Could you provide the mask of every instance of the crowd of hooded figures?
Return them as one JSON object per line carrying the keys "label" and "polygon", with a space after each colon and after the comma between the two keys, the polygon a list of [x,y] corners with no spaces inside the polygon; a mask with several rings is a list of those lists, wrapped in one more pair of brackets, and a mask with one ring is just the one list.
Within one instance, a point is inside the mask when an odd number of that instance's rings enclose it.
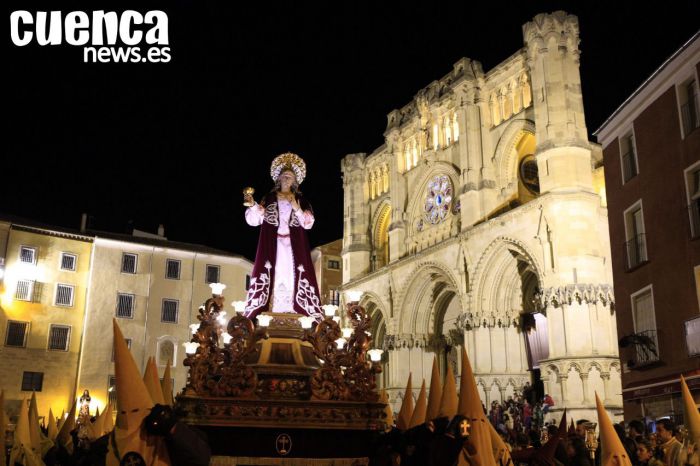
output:
{"label": "crowd of hooded figures", "polygon": [[[383,466],[409,465],[432,466],[470,465],[475,466],[560,466],[700,466],[696,446],[700,440],[700,415],[683,377],[681,382],[685,427],[678,430],[669,419],[657,420],[654,433],[648,432],[642,422],[629,422],[627,433],[622,424],[613,424],[596,394],[598,437],[595,443],[590,442],[589,421],[582,419],[567,425],[566,410],[562,411],[558,425],[527,421],[529,402],[519,393],[502,404],[491,404],[488,413],[481,401],[468,357],[463,350],[459,397],[453,372],[449,365],[443,381],[434,360],[429,394],[424,380],[415,403],[410,374],[399,412],[394,416],[385,391],[380,394],[385,407],[386,430],[376,433],[364,464]],[[211,450],[205,434],[179,420],[173,408],[174,403],[168,370],[160,383],[155,360],[150,359],[142,377],[116,322],[113,321],[117,410],[115,423],[111,405],[91,416],[86,393],[74,403],[69,413],[55,418],[50,409],[44,425],[39,423],[36,395],[20,403],[19,414],[7,448],[0,448],[0,465],[25,466],[58,465],[173,465],[204,466],[211,462]],[[8,433],[2,393],[0,391],[0,432]],[[545,396],[541,403],[549,410],[555,404]]]}
{"label": "crowd of hooded figures", "polygon": [[[50,409],[43,426],[39,421],[36,396],[33,392],[31,400],[22,400],[8,447],[0,449],[0,465],[47,466],[99,466],[103,465],[208,466],[211,458],[210,448],[202,432],[179,421],[173,409],[174,404],[168,363],[161,385],[155,359],[149,358],[143,377],[139,371],[116,320],[113,323],[117,410],[115,423],[111,403],[103,411],[90,415],[88,394],[84,393],[74,404],[67,415],[60,415],[57,420]],[[2,393],[0,391],[0,432],[8,433]]]}
{"label": "crowd of hooded figures", "polygon": [[592,423],[586,419],[572,420],[567,427],[566,410],[562,410],[559,422],[544,423],[544,414],[555,415],[551,410],[555,403],[547,393],[541,400],[531,403],[532,395],[529,385],[502,403],[492,402],[488,411],[481,402],[468,358],[463,350],[462,357],[462,375],[458,399],[455,378],[449,365],[442,388],[436,360],[434,360],[429,396],[427,396],[424,381],[414,407],[410,375],[400,409],[390,429],[381,437],[371,464],[391,466],[403,465],[448,466],[459,465],[486,466],[699,466],[700,414],[683,377],[681,382],[685,427],[679,429],[668,419],[661,419],[655,423],[655,433],[650,432],[641,421],[631,421],[625,430],[624,423],[613,424],[596,393],[598,432],[590,431]]}

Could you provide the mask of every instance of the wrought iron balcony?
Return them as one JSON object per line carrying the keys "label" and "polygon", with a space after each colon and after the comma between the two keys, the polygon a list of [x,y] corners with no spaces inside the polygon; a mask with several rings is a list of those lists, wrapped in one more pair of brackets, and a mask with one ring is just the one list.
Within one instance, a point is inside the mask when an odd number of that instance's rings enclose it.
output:
{"label": "wrought iron balcony", "polygon": [[645,234],[641,233],[636,235],[626,242],[625,243],[625,250],[627,270],[631,270],[641,264],[648,261],[646,242]]}

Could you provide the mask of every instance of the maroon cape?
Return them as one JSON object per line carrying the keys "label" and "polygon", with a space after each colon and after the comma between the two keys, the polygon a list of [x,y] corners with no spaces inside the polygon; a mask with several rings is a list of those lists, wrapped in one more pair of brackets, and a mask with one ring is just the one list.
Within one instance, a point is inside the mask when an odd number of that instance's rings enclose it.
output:
{"label": "maroon cape", "polygon": [[[252,320],[261,312],[269,311],[270,298],[274,287],[274,281],[279,215],[276,192],[272,192],[265,197],[261,204],[265,209],[263,222],[260,227],[260,233],[255,262],[246,299],[245,316]],[[314,317],[318,322],[324,318],[320,307],[321,301],[314,268],[311,259],[307,235],[305,230],[299,223],[293,212],[289,221],[290,238],[295,267],[294,274],[294,284],[293,303],[294,311],[300,314]],[[297,199],[302,209],[312,211],[310,204],[301,195],[297,195]]]}

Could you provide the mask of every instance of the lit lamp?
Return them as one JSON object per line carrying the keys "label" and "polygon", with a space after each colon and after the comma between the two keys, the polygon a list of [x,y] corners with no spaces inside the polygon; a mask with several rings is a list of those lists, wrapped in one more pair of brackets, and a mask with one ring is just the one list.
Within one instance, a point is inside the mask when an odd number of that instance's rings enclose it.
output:
{"label": "lit lamp", "polygon": [[379,349],[374,349],[367,351],[368,356],[369,355],[372,362],[379,362],[381,359],[383,352],[383,350]]}
{"label": "lit lamp", "polygon": [[200,345],[199,343],[193,342],[187,342],[182,344],[184,345],[186,354],[190,355],[195,354],[197,349]]}
{"label": "lit lamp", "polygon": [[354,303],[359,302],[362,297],[363,293],[362,291],[358,290],[349,290],[345,292],[345,294],[346,300],[351,303]]}
{"label": "lit lamp", "polygon": [[598,447],[598,443],[596,435],[596,431],[597,423],[591,422],[584,423],[585,435],[585,443],[586,447],[589,451],[591,459],[594,460],[595,458],[595,453]]}
{"label": "lit lamp", "polygon": [[222,335],[224,343],[225,344],[229,344],[232,338],[233,338],[228,332],[224,332]]}
{"label": "lit lamp", "polygon": [[235,312],[242,314],[245,312],[246,302],[244,301],[235,301],[231,303],[234,308],[235,308]]}
{"label": "lit lamp", "polygon": [[268,327],[273,318],[272,316],[266,315],[259,315],[258,314],[257,319],[259,326],[264,327]]}
{"label": "lit lamp", "polygon": [[335,342],[339,350],[342,350],[346,343],[346,340],[343,338],[338,338]]}
{"label": "lit lamp", "polygon": [[223,292],[223,291],[226,287],[226,285],[221,283],[212,283],[209,285],[212,291],[212,294],[216,296],[221,296]]}
{"label": "lit lamp", "polygon": [[190,324],[189,327],[193,335],[197,333],[199,328],[200,324],[196,323],[192,324]]}
{"label": "lit lamp", "polygon": [[331,317],[335,316],[335,314],[338,308],[338,306],[330,304],[327,304],[322,306],[324,313],[326,317]]}
{"label": "lit lamp", "polygon": [[309,329],[313,326],[312,325],[315,320],[313,317],[307,316],[302,316],[298,318],[298,319],[301,324],[302,329]]}
{"label": "lit lamp", "polygon": [[218,323],[221,325],[225,325],[227,321],[226,320],[227,311],[221,311],[218,316],[217,319]]}
{"label": "lit lamp", "polygon": [[354,329],[350,327],[345,327],[341,329],[343,337],[343,338],[348,339],[350,338],[352,334]]}

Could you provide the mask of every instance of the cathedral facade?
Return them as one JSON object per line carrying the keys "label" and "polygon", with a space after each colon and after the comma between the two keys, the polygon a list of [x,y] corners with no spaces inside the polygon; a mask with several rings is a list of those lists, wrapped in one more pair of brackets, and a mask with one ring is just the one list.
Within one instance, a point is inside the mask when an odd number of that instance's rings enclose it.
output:
{"label": "cathedral facade", "polygon": [[622,405],[601,148],[587,139],[579,70],[579,31],[577,18],[562,12],[539,15],[523,26],[524,47],[486,73],[478,61],[461,58],[449,73],[420,90],[409,104],[388,114],[384,144],[369,154],[348,154],[342,161],[344,191],[343,290],[363,290],[362,304],[372,313],[374,344],[385,349],[382,382],[397,410],[410,372],[416,386],[423,377],[428,383],[433,359],[436,355],[443,372],[449,363],[458,374],[460,346],[464,346],[473,365],[483,403],[505,400],[531,381],[555,399],[555,411],[566,407],[574,418],[595,418],[595,391],[612,411]]}

